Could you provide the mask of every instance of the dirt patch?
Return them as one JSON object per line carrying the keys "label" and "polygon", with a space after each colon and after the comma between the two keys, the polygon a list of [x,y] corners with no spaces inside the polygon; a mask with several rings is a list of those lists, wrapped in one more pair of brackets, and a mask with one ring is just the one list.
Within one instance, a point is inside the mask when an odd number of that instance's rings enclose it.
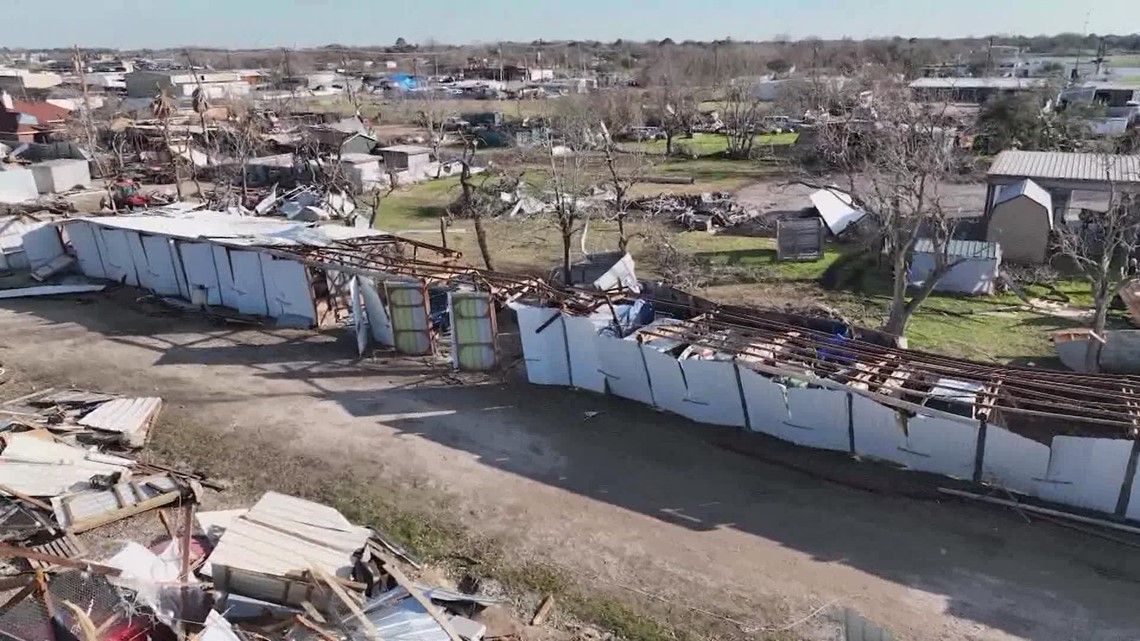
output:
{"label": "dirt patch", "polygon": [[[358,361],[349,331],[329,334],[211,326],[198,320],[150,316],[136,308],[128,290],[107,298],[7,301],[0,310],[0,362],[12,378],[162,395],[169,407],[155,435],[154,455],[185,457],[193,466],[217,468],[247,487],[271,487],[345,501],[363,514],[389,514],[402,541],[452,554],[456,539],[476,550],[502,550],[503,581],[538,586],[569,580],[580,601],[575,607],[630,637],[654,634],[653,616],[670,622],[669,631],[695,628],[702,635],[748,635],[717,616],[740,621],[755,638],[834,638],[830,617],[850,607],[907,638],[1057,641],[1083,637],[1094,628],[1102,639],[1133,639],[1140,630],[1140,615],[1131,601],[1140,559],[1112,544],[987,508],[857,490],[721,447],[731,430],[693,423],[611,397],[526,385],[515,377],[466,379],[452,385],[423,360],[386,356]],[[774,631],[820,610],[820,614],[789,631]],[[865,463],[867,474],[900,474]],[[809,459],[820,455],[801,449],[793,455]]]}

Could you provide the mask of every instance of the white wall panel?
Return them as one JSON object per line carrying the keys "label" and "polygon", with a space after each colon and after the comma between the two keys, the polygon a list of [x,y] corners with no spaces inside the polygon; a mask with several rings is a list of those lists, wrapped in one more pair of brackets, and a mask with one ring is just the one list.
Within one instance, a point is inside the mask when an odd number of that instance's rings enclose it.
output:
{"label": "white wall panel", "polygon": [[565,330],[569,351],[571,382],[573,386],[601,393],[605,393],[605,377],[600,370],[600,362],[595,349],[595,339],[598,330],[606,325],[609,317],[608,311],[604,316],[587,317],[564,315]]}
{"label": "white wall panel", "polygon": [[1045,480],[1038,482],[1037,495],[1044,500],[1111,513],[1115,511],[1131,450],[1131,441],[1122,439],[1104,439],[1058,436],[1053,438],[1047,476]]}
{"label": "white wall panel", "polygon": [[770,378],[742,365],[739,369],[749,418],[750,426],[753,431],[762,432],[781,439],[790,440],[785,433],[789,428],[785,425],[789,419],[785,386],[774,382]]}
{"label": "white wall panel", "polygon": [[218,277],[213,256],[212,246],[204,243],[195,243],[176,241],[176,248],[182,259],[188,289],[191,293],[188,299],[194,301],[196,291],[206,291],[206,303],[213,306],[222,305]]}
{"label": "white wall panel", "polygon": [[650,343],[641,346],[652,389],[654,404],[661,409],[683,416],[688,416],[686,404],[687,390],[681,365],[677,358],[656,348]]}
{"label": "white wall panel", "polygon": [[855,451],[860,456],[880,459],[906,465],[909,460],[905,451],[908,447],[905,425],[906,418],[893,409],[854,393],[852,399],[852,415]]}
{"label": "white wall panel", "polygon": [[99,248],[99,244],[96,240],[96,231],[90,223],[80,221],[68,224],[65,228],[65,234],[69,243],[75,251],[80,269],[83,274],[91,278],[102,279],[107,278]]}
{"label": "white wall panel", "polygon": [[1037,490],[1037,481],[1046,477],[1050,456],[1050,448],[1044,444],[1014,433],[995,425],[988,425],[984,448],[982,470],[982,481],[1027,495],[1035,495]]}
{"label": "white wall panel", "polygon": [[[712,424],[741,427],[745,426],[744,413],[733,361],[715,360],[703,360],[690,358],[680,361],[688,391],[684,406],[686,410],[683,414],[695,421]],[[654,385],[654,397],[658,397],[658,390]]]}
{"label": "white wall panel", "polygon": [[610,391],[616,395],[638,401],[647,405],[653,405],[653,400],[649,380],[637,341],[598,335],[595,339],[595,348],[599,357],[602,371],[606,377]]}
{"label": "white wall panel", "polygon": [[131,286],[140,286],[129,242],[125,231],[117,229],[103,228],[98,229],[98,237],[102,240],[100,250],[107,279]]}
{"label": "white wall panel", "polygon": [[301,327],[310,327],[316,324],[316,313],[309,286],[307,273],[303,264],[289,259],[281,259],[262,253],[260,256],[264,278],[269,315],[282,325]]}
{"label": "white wall panel", "polygon": [[260,256],[259,252],[233,249],[228,249],[229,261],[232,271],[234,292],[238,295],[236,309],[243,313],[264,316],[268,314],[268,306]]}
{"label": "white wall panel", "polygon": [[975,422],[971,423],[940,417],[920,415],[910,418],[908,424],[907,465],[913,469],[964,479],[972,479],[977,455],[977,442],[979,423]]}
{"label": "white wall panel", "polygon": [[172,242],[168,237],[143,234],[138,234],[140,245],[135,247],[132,240],[132,245],[137,253],[141,249],[143,263],[136,257],[136,266],[139,270],[140,283],[144,280],[148,283],[147,287],[162,295],[169,296],[180,296],[181,292],[177,275],[176,263],[173,256]]}
{"label": "white wall panel", "polygon": [[850,447],[848,420],[847,393],[823,388],[788,388],[788,402],[789,420],[785,423],[789,428],[785,433],[787,439],[798,444],[823,449],[849,451]]}
{"label": "white wall panel", "polygon": [[[520,337],[523,347],[528,379],[531,383],[543,385],[571,385],[566,344],[566,336],[563,322],[557,318],[552,322],[547,321],[562,314],[558,309],[534,307],[515,303],[510,306],[516,311]],[[540,333],[535,332],[545,325]]]}

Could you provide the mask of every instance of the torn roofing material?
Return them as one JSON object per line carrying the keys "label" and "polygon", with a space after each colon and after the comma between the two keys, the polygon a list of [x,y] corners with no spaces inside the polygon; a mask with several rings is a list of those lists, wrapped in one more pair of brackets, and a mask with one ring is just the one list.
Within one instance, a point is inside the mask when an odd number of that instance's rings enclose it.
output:
{"label": "torn roofing material", "polygon": [[833,235],[838,235],[851,225],[865,216],[865,212],[853,206],[851,196],[837,189],[821,189],[809,195],[810,200]]}
{"label": "torn roofing material", "polygon": [[162,399],[157,397],[117,399],[104,403],[80,419],[78,423],[83,426],[99,430],[122,434],[121,440],[128,446],[138,448],[145,444],[150,429],[162,406]]}
{"label": "torn roofing material", "polygon": [[279,493],[269,491],[247,513],[230,520],[217,545],[207,560],[203,573],[211,576],[215,565],[281,577],[291,572],[302,573],[314,565],[336,576],[347,577],[351,572],[353,554],[364,547],[371,535],[371,530],[351,524],[341,513],[330,507]]}

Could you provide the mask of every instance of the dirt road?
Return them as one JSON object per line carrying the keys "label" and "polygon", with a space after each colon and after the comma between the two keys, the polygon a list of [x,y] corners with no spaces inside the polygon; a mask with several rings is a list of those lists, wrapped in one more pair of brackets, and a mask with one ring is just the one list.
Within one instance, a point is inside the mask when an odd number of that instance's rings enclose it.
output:
{"label": "dirt road", "polygon": [[[1027,524],[1016,514],[952,502],[923,501],[847,488],[718,447],[726,432],[613,399],[515,382],[478,385],[415,384],[437,373],[413,358],[357,363],[350,338],[264,330],[222,329],[193,319],[152,317],[135,309],[130,291],[115,296],[85,299],[5,301],[0,307],[0,363],[12,376],[105,389],[159,393],[167,399],[167,430],[184,418],[225,431],[224,445],[239,454],[264,435],[336,466],[404,475],[441,494],[469,528],[515,542],[518,555],[544,559],[764,626],[780,626],[825,605],[853,608],[905,638],[1064,641],[1071,639],[1122,640],[1140,638],[1140,609],[1135,606],[1140,566],[1137,551],[1040,522]],[[902,478],[898,472],[871,471],[887,480]],[[583,411],[603,412],[583,421]]]}

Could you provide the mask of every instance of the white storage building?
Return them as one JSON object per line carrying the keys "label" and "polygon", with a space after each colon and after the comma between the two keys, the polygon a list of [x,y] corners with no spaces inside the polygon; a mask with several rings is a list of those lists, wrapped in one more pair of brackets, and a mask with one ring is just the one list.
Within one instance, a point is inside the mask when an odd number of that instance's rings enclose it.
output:
{"label": "white storage building", "polygon": [[[993,294],[1002,259],[1001,247],[998,243],[966,240],[950,240],[946,248],[947,260],[951,267],[938,281],[934,290],[979,295]],[[930,239],[923,238],[917,241],[912,254],[908,271],[908,286],[921,288],[936,266],[937,256],[934,245]]]}

